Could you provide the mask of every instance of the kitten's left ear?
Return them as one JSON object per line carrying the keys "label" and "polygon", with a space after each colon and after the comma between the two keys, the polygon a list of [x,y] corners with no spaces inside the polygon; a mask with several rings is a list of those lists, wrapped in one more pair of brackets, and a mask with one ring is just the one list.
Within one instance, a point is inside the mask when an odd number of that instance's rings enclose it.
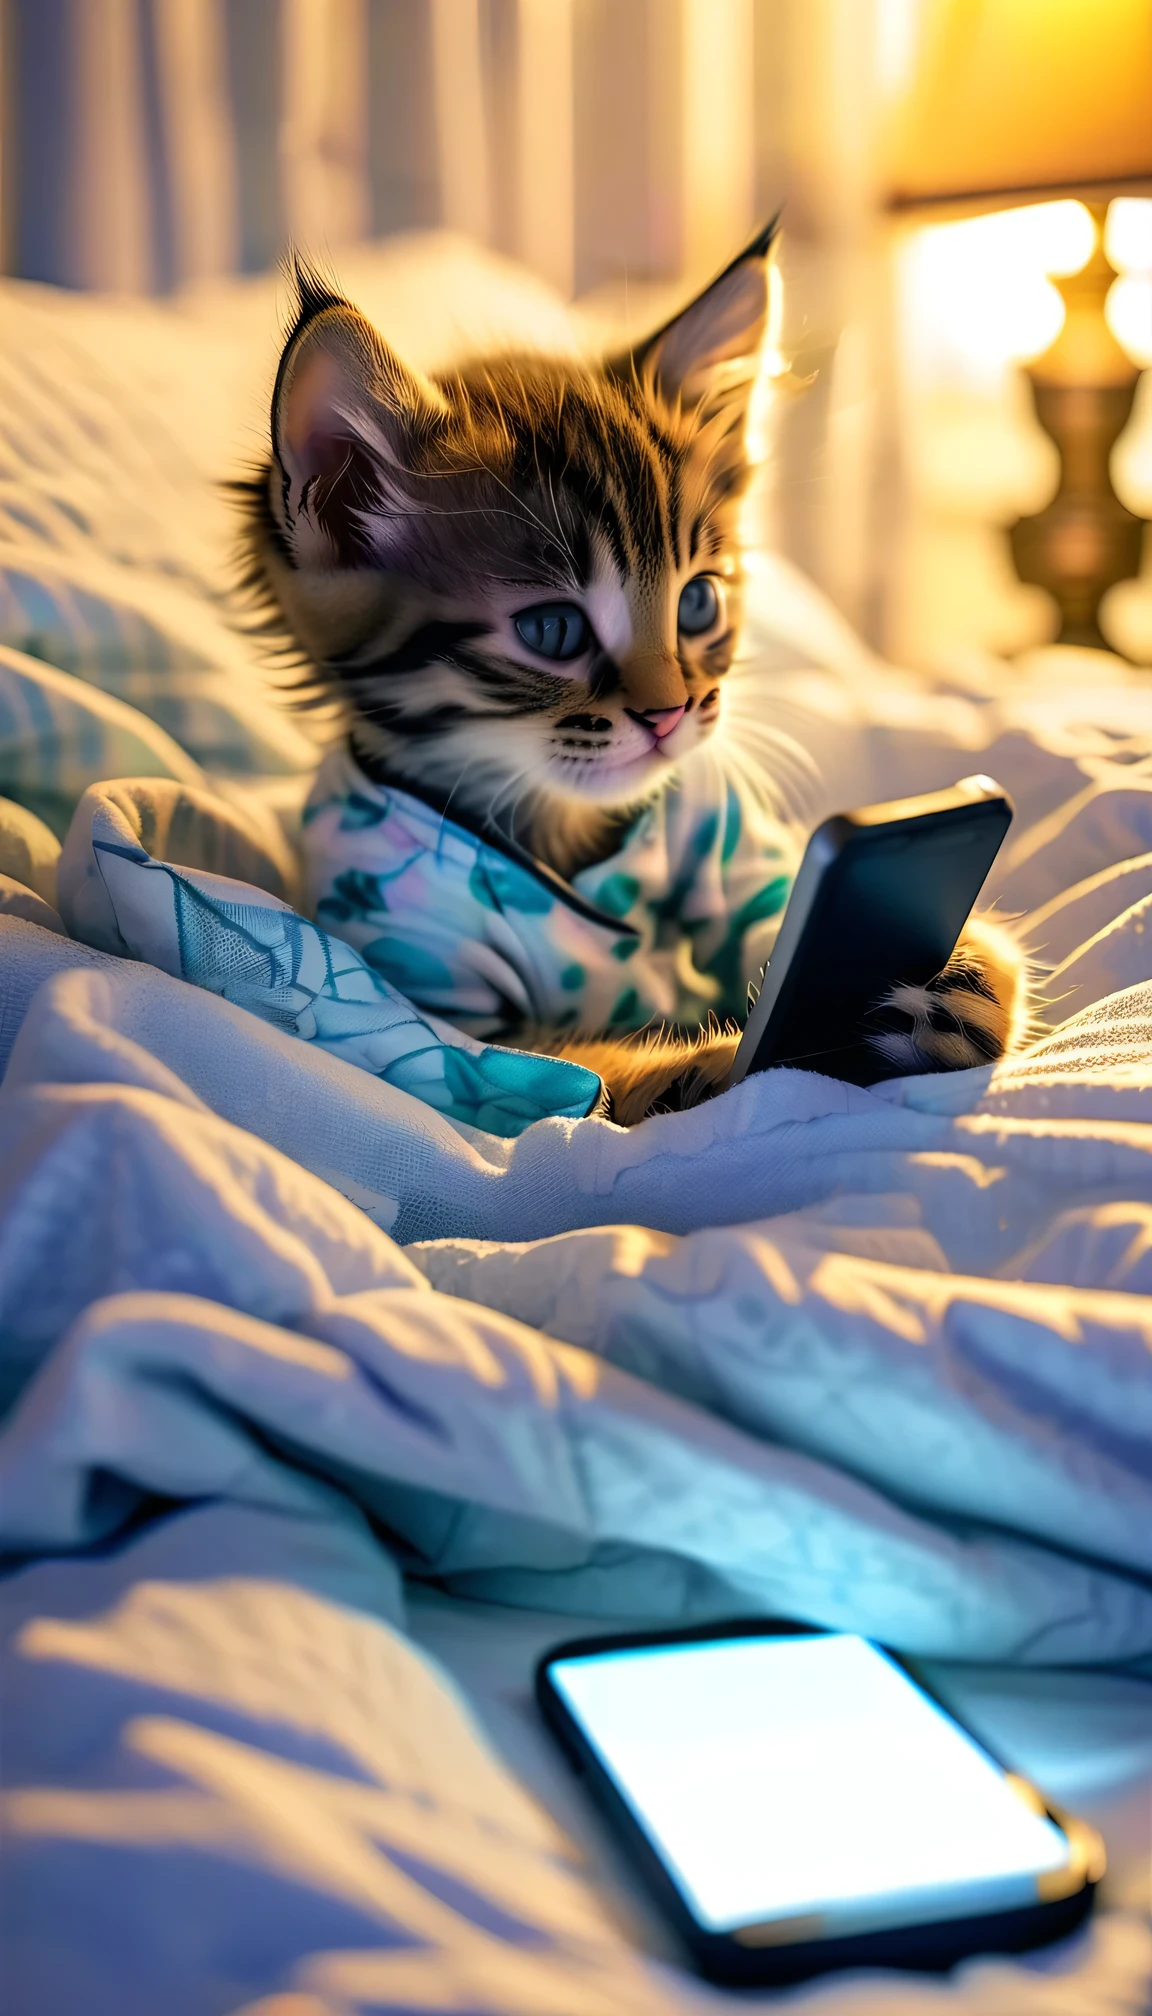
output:
{"label": "kitten's left ear", "polygon": [[768,301],[768,261],[779,226],[779,212],[751,243],[684,309],[641,344],[607,362],[611,374],[650,382],[666,401],[692,408],[708,397],[720,377],[748,381],[753,373],[721,370],[757,358],[765,333]]}
{"label": "kitten's left ear", "polygon": [[334,291],[299,257],[291,267],[297,312],[280,361],[272,402],[271,425],[273,460],[281,481],[272,488],[273,510],[299,564],[350,568],[381,560],[368,535],[367,523],[387,497],[402,496],[412,456],[431,439],[445,412],[443,397],[429,381],[405,366],[360,311]]}

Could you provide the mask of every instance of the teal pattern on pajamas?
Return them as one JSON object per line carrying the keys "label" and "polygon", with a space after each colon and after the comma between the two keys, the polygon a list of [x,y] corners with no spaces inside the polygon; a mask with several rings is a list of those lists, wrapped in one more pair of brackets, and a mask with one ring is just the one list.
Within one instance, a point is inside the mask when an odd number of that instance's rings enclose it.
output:
{"label": "teal pattern on pajamas", "polygon": [[745,1020],[748,991],[768,957],[799,858],[797,836],[748,789],[741,790],[709,753],[697,758],[676,782],[639,812],[613,856],[577,873],[570,882],[478,835],[407,790],[371,783],[344,747],[330,751],[318,774],[303,817],[309,904],[319,925],[357,948],[364,960],[419,1007],[479,1037],[504,1037],[523,1024],[626,1033],[658,1021],[693,1029],[714,1013],[722,1020]]}

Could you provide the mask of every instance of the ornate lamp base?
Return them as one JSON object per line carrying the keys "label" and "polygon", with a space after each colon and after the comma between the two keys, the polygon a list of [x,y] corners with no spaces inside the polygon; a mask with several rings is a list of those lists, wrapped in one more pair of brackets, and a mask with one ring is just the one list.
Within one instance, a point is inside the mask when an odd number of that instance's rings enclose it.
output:
{"label": "ornate lamp base", "polygon": [[[1059,642],[1110,649],[1099,628],[1098,611],[1107,588],[1140,572],[1143,522],[1124,507],[1111,486],[1109,455],[1129,419],[1139,373],[1110,331],[1103,311],[1114,273],[1102,249],[1101,230],[1094,256],[1080,272],[1057,283],[1066,305],[1065,325],[1050,350],[1029,369],[1038,421],[1061,452],[1061,480],[1056,496],[1042,512],[1019,520],[1009,534],[1019,579],[1052,593],[1060,613]],[[1098,227],[1103,225],[1105,209],[1093,207]]]}
{"label": "ornate lamp base", "polygon": [[1130,417],[1137,378],[1127,385],[1079,386],[1049,383],[1031,374],[1038,420],[1061,453],[1061,482],[1056,496],[1042,512],[1018,521],[1010,533],[1014,563],[1021,581],[1044,588],[1054,596],[1062,619],[1058,642],[1110,649],[1099,628],[1098,613],[1103,594],[1114,584],[1140,573],[1144,523],[1125,508],[1113,491],[1109,471],[1110,453]]}

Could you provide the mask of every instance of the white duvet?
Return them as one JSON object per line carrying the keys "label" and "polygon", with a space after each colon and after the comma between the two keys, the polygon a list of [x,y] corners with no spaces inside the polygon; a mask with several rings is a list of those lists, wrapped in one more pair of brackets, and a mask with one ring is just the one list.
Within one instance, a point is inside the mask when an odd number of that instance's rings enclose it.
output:
{"label": "white duvet", "polygon": [[[0,1439],[0,1542],[10,1557],[5,1774],[18,2011],[340,2016],[376,2008],[534,2013],[673,2009],[695,1991],[630,1959],[549,1827],[478,1745],[432,1670],[403,1640],[399,1570],[504,1602],[632,1621],[757,1612],[847,1625],[919,1654],[1036,1665],[1152,1663],[1152,698],[1136,676],[1107,659],[1060,654],[1012,672],[937,685],[876,666],[794,576],[766,561],[755,580],[753,640],[766,709],[816,760],[810,810],[917,790],[984,768],[1014,791],[1022,813],[998,892],[1048,958],[1047,1035],[1005,1067],[859,1090],[796,1072],[768,1073],[700,1109],[623,1132],[600,1120],[542,1120],[514,1140],[480,1133],[202,989],[70,940],[0,889],[0,1331],[9,1414]],[[1143,1933],[1112,1927],[1122,2000],[1072,2003],[1001,1969],[1003,2011],[1140,2008],[1150,1966]],[[42,733],[42,809],[67,801],[86,738],[74,732],[65,783]],[[33,800],[27,727],[4,782]],[[819,1992],[829,2009],[875,2006],[836,1986]],[[181,774],[164,743],[152,774]]]}

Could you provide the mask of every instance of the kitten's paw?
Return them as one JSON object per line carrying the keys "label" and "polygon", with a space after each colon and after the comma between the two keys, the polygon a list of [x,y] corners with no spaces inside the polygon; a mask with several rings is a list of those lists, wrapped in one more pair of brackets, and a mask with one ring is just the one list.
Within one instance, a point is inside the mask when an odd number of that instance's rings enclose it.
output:
{"label": "kitten's paw", "polygon": [[902,985],[893,988],[877,1010],[878,1027],[868,1035],[869,1047],[885,1060],[891,1075],[961,1070],[994,1062],[1019,1047],[1027,1032],[1029,1013],[1029,980],[1026,957],[1007,927],[989,918],[971,918],[946,969],[923,987]]}
{"label": "kitten's paw", "polygon": [[738,1031],[723,1031],[715,1025],[695,1036],[669,1035],[659,1028],[630,1037],[571,1036],[534,1029],[529,1041],[521,1031],[520,1044],[524,1047],[576,1061],[597,1072],[604,1084],[608,1118],[627,1128],[652,1115],[682,1110],[711,1095],[730,1069],[740,1038]]}
{"label": "kitten's paw", "polygon": [[[719,1089],[731,1069],[741,1038],[741,1032],[712,1030],[702,1036],[692,1048],[686,1065],[649,1104],[645,1112],[651,1114],[686,1110],[709,1098]],[[686,1061],[682,1055],[680,1062],[683,1067]]]}

